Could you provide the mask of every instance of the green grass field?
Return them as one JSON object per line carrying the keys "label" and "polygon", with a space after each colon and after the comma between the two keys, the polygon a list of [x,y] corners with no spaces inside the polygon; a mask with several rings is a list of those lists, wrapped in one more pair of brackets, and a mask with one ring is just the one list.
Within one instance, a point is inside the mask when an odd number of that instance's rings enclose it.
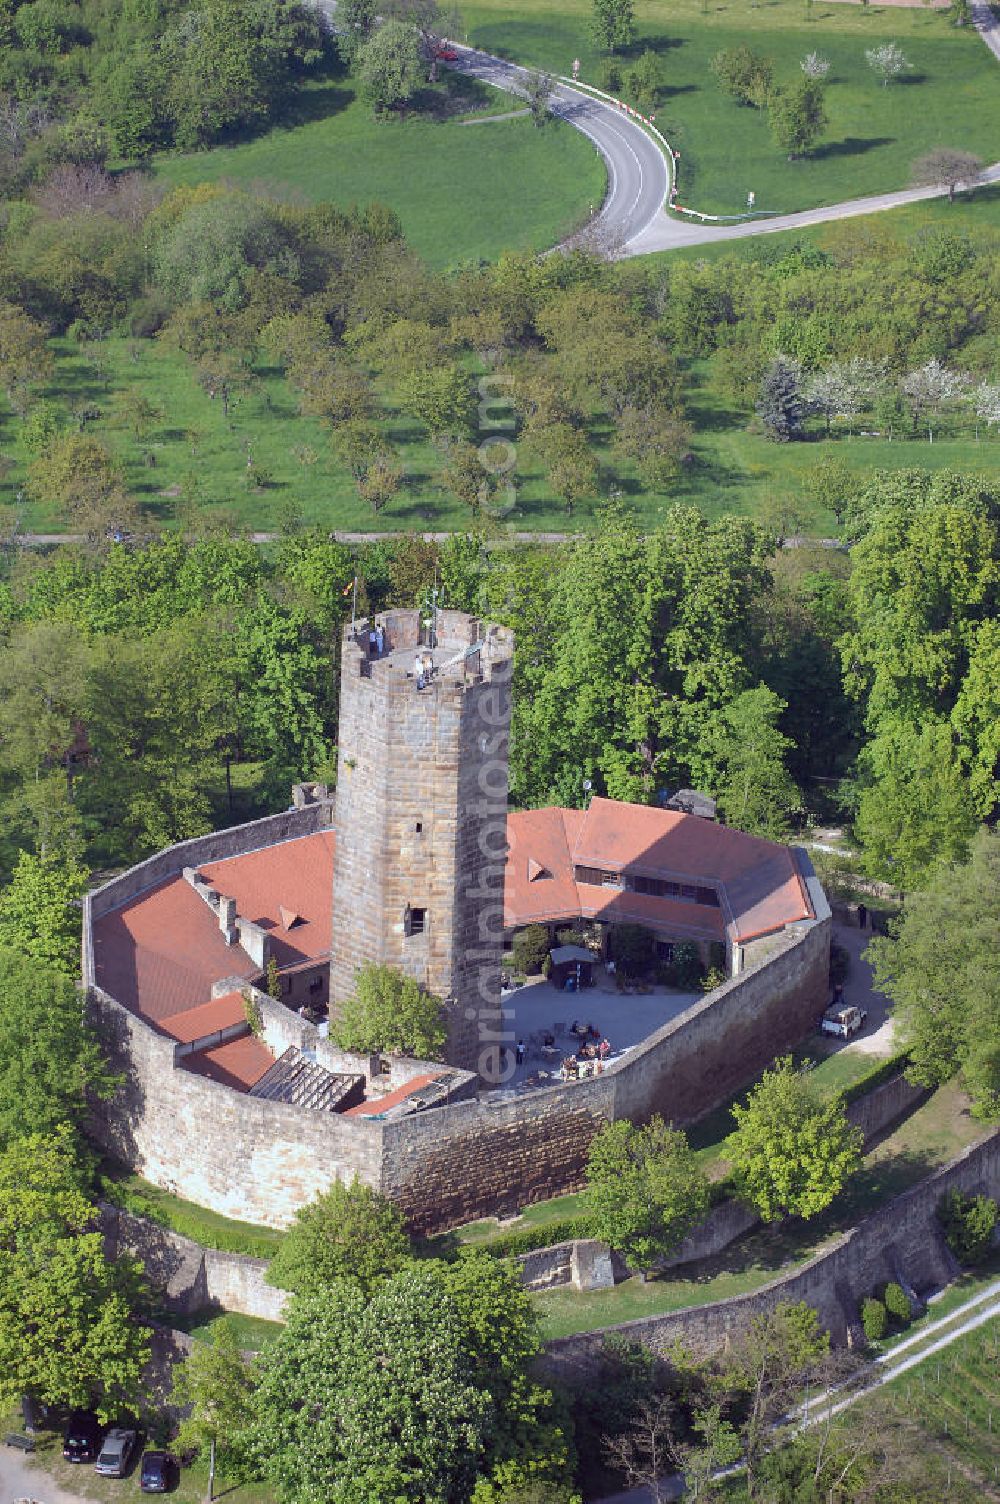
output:
{"label": "green grass field", "polygon": [[[570,127],[553,119],[541,130],[528,118],[467,124],[449,114],[416,114],[405,120],[375,121],[368,106],[356,99],[350,81],[336,79],[314,84],[303,92],[298,123],[288,122],[255,139],[194,154],[161,157],[154,165],[157,176],[168,185],[223,179],[275,197],[333,201],[344,206],[380,200],[398,211],[408,242],[433,267],[450,267],[471,259],[495,259],[507,249],[545,249],[555,244],[588,217],[591,205],[602,201],[606,183],[605,167],[591,143]],[[449,74],[440,88],[454,106],[477,104],[483,113],[502,113],[512,108],[510,96]]]}
{"label": "green grass field", "polygon": [[[740,213],[753,189],[758,209],[791,211],[907,185],[913,160],[939,143],[973,151],[989,162],[1000,158],[1000,113],[995,108],[998,65],[972,28],[956,31],[941,13],[927,10],[770,0],[755,5],[731,0],[651,0],[637,8],[638,47],[650,46],[661,55],[666,89],[656,122],[681,156],[679,201],[712,213]],[[828,128],[810,158],[790,164],[772,142],[766,118],[756,109],[737,106],[720,93],[707,66],[715,51],[744,43],[773,58],[777,83],[793,80],[805,53],[816,50],[831,62],[827,92]],[[600,82],[601,59],[588,39],[588,0],[475,0],[463,10],[470,42],[489,50],[568,74],[574,57],[580,57],[584,80]],[[912,66],[902,82],[883,88],[864,59],[865,48],[896,39]]]}
{"label": "green grass field", "polygon": [[871,1150],[857,1173],[825,1213],[807,1223],[790,1222],[777,1227],[760,1226],[716,1257],[679,1276],[676,1272],[642,1283],[636,1276],[609,1290],[581,1294],[565,1287],[534,1296],[546,1339],[599,1329],[641,1317],[708,1303],[758,1289],[782,1272],[806,1261],[842,1232],[947,1161],[982,1134],[982,1128],[969,1117],[967,1100],[952,1083],[942,1087]]}

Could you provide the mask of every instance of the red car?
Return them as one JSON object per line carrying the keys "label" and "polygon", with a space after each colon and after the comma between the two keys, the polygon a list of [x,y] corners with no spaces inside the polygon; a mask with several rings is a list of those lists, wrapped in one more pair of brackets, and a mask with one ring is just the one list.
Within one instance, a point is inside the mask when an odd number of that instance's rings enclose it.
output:
{"label": "red car", "polygon": [[447,62],[454,62],[458,60],[459,54],[455,48],[447,45],[440,45],[435,48],[434,55],[436,60]]}

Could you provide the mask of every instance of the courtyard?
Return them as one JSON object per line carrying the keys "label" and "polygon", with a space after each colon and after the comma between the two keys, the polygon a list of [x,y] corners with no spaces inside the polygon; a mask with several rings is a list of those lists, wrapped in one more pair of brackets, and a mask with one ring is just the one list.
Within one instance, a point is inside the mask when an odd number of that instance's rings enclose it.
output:
{"label": "courtyard", "polygon": [[[592,1026],[612,1047],[604,1065],[619,1059],[664,1024],[672,1021],[703,996],[700,991],[685,992],[662,986],[651,986],[647,992],[618,992],[615,980],[602,966],[594,966],[594,985],[579,992],[559,990],[546,979],[536,978],[503,995],[512,1041],[526,1043],[526,1057],[500,1092],[508,1094],[561,1081],[560,1068],[564,1057],[576,1053],[580,1040],[571,1033],[573,1022]],[[546,1035],[554,1036],[554,1046],[544,1045]]]}

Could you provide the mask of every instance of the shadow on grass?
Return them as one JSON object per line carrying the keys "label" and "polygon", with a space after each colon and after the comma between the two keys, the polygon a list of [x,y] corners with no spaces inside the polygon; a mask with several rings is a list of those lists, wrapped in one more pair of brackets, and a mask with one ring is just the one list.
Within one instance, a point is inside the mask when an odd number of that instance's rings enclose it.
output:
{"label": "shadow on grass", "polygon": [[841,141],[829,143],[813,148],[810,155],[813,160],[818,160],[830,158],[861,155],[880,147],[894,144],[894,138],[861,138],[847,137]]}

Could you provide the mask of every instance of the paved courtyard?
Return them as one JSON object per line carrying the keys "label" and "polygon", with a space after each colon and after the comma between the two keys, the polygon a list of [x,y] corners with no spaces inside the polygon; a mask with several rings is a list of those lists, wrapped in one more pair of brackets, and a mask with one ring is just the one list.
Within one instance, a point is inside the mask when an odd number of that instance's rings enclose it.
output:
{"label": "paved courtyard", "polygon": [[[613,1062],[702,997],[701,992],[682,992],[658,986],[645,994],[618,993],[613,977],[609,978],[602,967],[594,967],[595,985],[578,993],[559,990],[546,980],[537,979],[505,995],[504,1003],[511,1013],[511,1039],[525,1041],[528,1055],[502,1090],[511,1092],[559,1081],[562,1058],[576,1051],[579,1041],[570,1033],[573,1021],[593,1025],[613,1047],[607,1063]],[[541,1042],[545,1033],[554,1034],[557,1044],[546,1053]]]}

